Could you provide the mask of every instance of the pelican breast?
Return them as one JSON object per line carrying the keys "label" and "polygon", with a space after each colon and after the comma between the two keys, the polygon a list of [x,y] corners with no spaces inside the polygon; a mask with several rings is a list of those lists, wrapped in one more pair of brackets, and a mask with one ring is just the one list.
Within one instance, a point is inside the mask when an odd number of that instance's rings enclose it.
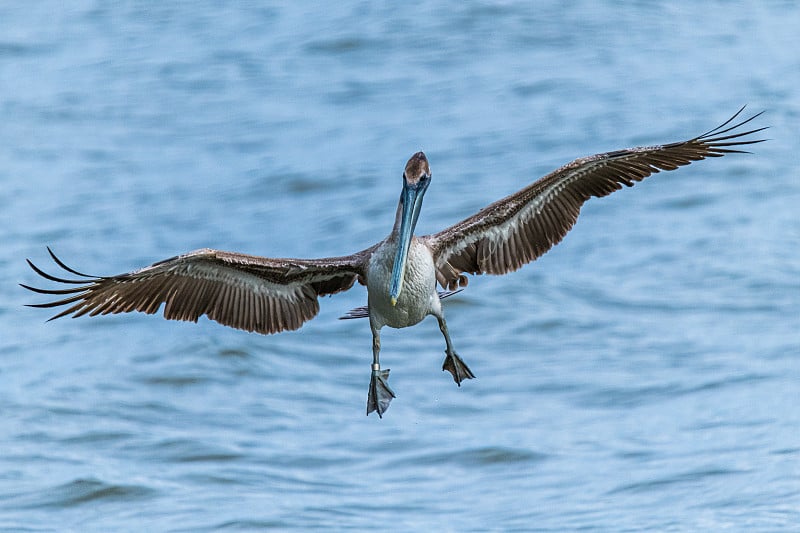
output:
{"label": "pelican breast", "polygon": [[370,258],[367,273],[368,301],[371,319],[374,325],[381,327],[385,325],[395,328],[409,327],[418,323],[433,309],[439,309],[440,304],[436,289],[436,270],[431,252],[423,242],[414,236],[409,248],[403,289],[398,298],[396,305],[391,305],[389,290],[396,251],[396,239],[387,239]]}

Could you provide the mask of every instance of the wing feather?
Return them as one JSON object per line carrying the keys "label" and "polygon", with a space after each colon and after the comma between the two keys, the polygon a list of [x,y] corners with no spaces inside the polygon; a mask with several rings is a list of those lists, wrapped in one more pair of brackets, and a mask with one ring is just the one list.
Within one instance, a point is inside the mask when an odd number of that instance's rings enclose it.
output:
{"label": "wing feather", "polygon": [[225,326],[267,334],[297,329],[319,312],[318,297],[348,290],[358,278],[363,279],[365,266],[370,249],[349,256],[319,259],[273,259],[208,249],[198,250],[162,261],[142,269],[110,277],[89,276],[67,266],[48,248],[54,263],[68,273],[84,279],[67,279],[47,273],[28,260],[33,271],[47,280],[75,286],[61,289],[46,289],[22,285],[33,292],[61,297],[57,300],[30,306],[44,308],[67,307],[52,317],[114,314],[136,311],[153,314],[163,307],[164,318],[196,322],[203,314]]}
{"label": "wing feather", "polygon": [[538,258],[563,239],[576,222],[582,205],[591,197],[603,197],[625,186],[629,187],[654,173],[672,170],[709,157],[720,157],[729,153],[746,153],[740,147],[764,141],[745,137],[764,131],[765,127],[737,132],[764,112],[736,122],[743,108],[720,126],[690,140],[661,145],[631,148],[580,158],[558,169],[519,191],[490,205],[474,215],[440,232],[422,238],[432,251],[437,269],[437,280],[443,288],[451,289],[468,284],[465,274],[504,274]]}

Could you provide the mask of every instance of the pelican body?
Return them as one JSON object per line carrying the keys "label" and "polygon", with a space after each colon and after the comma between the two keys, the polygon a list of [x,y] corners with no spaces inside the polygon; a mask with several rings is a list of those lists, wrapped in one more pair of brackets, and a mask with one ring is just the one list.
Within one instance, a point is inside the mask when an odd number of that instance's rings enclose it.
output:
{"label": "pelican body", "polygon": [[265,334],[297,329],[319,312],[318,297],[348,290],[356,281],[367,286],[368,306],[355,309],[341,318],[369,318],[373,339],[373,362],[367,402],[367,416],[375,410],[381,418],[395,395],[388,384],[389,370],[380,367],[380,333],[383,326],[402,328],[415,325],[431,314],[436,318],[445,341],[444,370],[449,371],[456,383],[476,377],[454,350],[440,301],[467,286],[467,274],[505,274],[541,256],[563,239],[577,220],[581,206],[591,197],[602,197],[660,171],[668,171],[705,158],[744,152],[736,147],[764,141],[747,137],[767,128],[739,130],[762,113],[734,123],[744,107],[722,125],[687,141],[626,149],[579,158],[439,233],[418,237],[414,233],[425,193],[432,179],[426,154],[416,153],[408,160],[403,173],[402,191],[392,231],[384,240],[353,255],[319,259],[277,259],[209,249],[196,250],[131,272],[107,277],[90,276],[67,266],[47,247],[55,264],[76,278],[67,279],[49,274],[27,260],[32,269],[43,278],[69,286],[61,289],[45,289],[22,285],[33,292],[60,297],[53,301],[30,306],[45,308],[68,306],[52,318],[137,311],[154,314],[163,306],[165,319],[196,321],[203,315],[224,325]]}

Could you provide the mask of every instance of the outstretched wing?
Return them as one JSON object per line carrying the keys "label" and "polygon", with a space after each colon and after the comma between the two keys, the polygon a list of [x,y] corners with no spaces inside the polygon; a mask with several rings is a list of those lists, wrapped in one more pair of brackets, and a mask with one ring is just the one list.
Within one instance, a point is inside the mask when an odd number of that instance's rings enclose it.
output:
{"label": "outstretched wing", "polygon": [[765,139],[742,139],[747,136],[762,131],[765,127],[744,131],[734,131],[756,118],[762,113],[730,125],[744,111],[744,106],[734,116],[718,127],[690,140],[662,145],[627,149],[580,158],[558,169],[519,191],[486,207],[476,214],[438,233],[422,237],[434,255],[438,281],[442,287],[451,289],[468,284],[465,274],[504,274],[538,258],[563,239],[576,221],[582,205],[592,196],[602,197],[660,171],[672,170],[702,159],[744,152],[733,147],[758,143]]}
{"label": "outstretched wing", "polygon": [[29,265],[39,275],[49,280],[75,286],[62,289],[44,289],[21,285],[37,293],[64,297],[55,301],[30,306],[44,308],[70,306],[53,317],[110,314],[138,311],[154,315],[164,303],[164,318],[176,320],[197,321],[200,316],[207,315],[210,319],[234,328],[268,334],[297,329],[319,312],[318,296],[332,294],[349,289],[360,276],[362,280],[369,249],[350,256],[312,260],[298,259],[273,259],[208,249],[202,249],[156,263],[148,267],[128,273],[107,277],[88,276],[67,266],[48,248],[52,258],[58,266],[80,279],[65,279],[48,274],[28,260]]}

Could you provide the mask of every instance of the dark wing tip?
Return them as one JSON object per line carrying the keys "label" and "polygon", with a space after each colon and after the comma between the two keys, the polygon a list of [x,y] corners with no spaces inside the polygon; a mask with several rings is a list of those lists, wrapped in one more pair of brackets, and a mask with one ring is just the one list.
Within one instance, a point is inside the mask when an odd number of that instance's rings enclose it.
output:
{"label": "dark wing tip", "polygon": [[98,279],[98,276],[93,276],[89,275],[79,272],[72,268],[64,264],[55,254],[49,246],[46,247],[50,255],[56,264],[63,269],[68,272],[76,275],[82,277],[90,279]]}
{"label": "dark wing tip", "polygon": [[44,271],[35,265],[30,259],[26,259],[27,262],[31,269],[35,272],[40,276],[51,281],[60,283],[75,284],[83,284],[86,282],[83,280],[71,280],[54,276]]}
{"label": "dark wing tip", "polygon": [[731,153],[741,153],[748,154],[752,152],[738,148],[764,142],[768,140],[763,138],[749,138],[747,137],[769,129],[769,125],[744,131],[735,131],[762,115],[766,111],[762,111],[735,123],[736,119],[746,107],[743,106],[730,118],[722,124],[711,130],[689,141],[684,144],[697,144],[705,147],[705,157],[719,157]]}
{"label": "dark wing tip", "polygon": [[[750,135],[764,130],[770,128],[767,126],[743,132],[739,132],[728,136],[723,135],[727,133],[742,127],[764,114],[767,110],[763,110],[749,117],[731,125],[744,110],[747,105],[743,105],[736,113],[727,120],[718,126],[693,139],[699,141],[712,142]],[[760,142],[765,139],[760,140],[751,142]]]}
{"label": "dark wing tip", "polygon": [[36,293],[40,294],[55,295],[59,295],[72,294],[83,291],[85,287],[83,286],[75,288],[63,289],[44,289],[31,286],[23,283],[19,283],[19,286]]}
{"label": "dark wing tip", "polygon": [[[48,273],[28,259],[26,261],[32,270],[44,279],[62,284],[76,285],[78,286],[61,289],[45,289],[22,283],[19,284],[23,289],[39,294],[65,297],[49,302],[33,304],[25,304],[26,307],[39,308],[54,308],[73,303],[84,298],[87,290],[94,284],[106,278],[87,275],[68,266],[56,256],[48,245],[47,249],[55,264],[68,273],[84,278],[79,280],[59,277]],[[63,312],[51,317],[48,321],[55,319],[70,313],[75,308],[70,308]]]}

